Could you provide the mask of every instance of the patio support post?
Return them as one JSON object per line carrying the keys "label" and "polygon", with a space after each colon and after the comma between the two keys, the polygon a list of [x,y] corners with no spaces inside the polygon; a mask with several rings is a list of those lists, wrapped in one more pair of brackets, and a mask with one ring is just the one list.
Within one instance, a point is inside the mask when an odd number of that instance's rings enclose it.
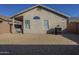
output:
{"label": "patio support post", "polygon": [[13,17],[12,21],[12,25],[13,23],[12,28],[12,32],[14,35],[15,31],[15,26],[13,25],[15,25],[14,21],[15,19]]}
{"label": "patio support post", "polygon": [[23,16],[23,33],[25,33],[25,21]]}

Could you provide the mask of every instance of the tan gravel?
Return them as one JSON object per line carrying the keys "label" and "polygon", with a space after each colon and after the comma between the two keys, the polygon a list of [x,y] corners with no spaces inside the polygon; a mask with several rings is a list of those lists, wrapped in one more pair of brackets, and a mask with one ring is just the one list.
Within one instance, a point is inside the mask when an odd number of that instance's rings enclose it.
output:
{"label": "tan gravel", "polygon": [[0,37],[0,44],[10,44],[17,45],[15,44],[19,45],[21,44],[24,45],[79,45],[77,43],[69,39],[62,36],[63,35],[58,35],[44,34],[1,34]]}

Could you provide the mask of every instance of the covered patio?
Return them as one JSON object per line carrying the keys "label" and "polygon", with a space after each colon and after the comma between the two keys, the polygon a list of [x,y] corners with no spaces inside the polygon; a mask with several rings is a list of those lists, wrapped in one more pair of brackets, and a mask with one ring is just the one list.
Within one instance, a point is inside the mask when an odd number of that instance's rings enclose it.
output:
{"label": "covered patio", "polygon": [[20,17],[16,17],[12,18],[12,22],[10,22],[10,25],[11,33],[23,33],[23,16],[18,16]]}

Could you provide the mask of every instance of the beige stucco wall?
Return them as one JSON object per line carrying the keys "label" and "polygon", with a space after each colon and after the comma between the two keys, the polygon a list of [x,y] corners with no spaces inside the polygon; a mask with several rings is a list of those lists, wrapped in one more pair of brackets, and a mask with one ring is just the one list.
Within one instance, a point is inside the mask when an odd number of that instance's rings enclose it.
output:
{"label": "beige stucco wall", "polygon": [[[67,24],[67,19],[58,15],[43,9],[42,9],[38,11],[36,7],[35,9],[33,9],[20,15],[17,16],[23,16],[24,19],[23,20],[31,20],[30,21],[30,26],[31,24],[30,28],[31,27],[30,29],[26,29],[25,26],[24,27],[24,33],[46,33],[48,31],[44,29],[44,20],[48,20],[49,22],[49,29],[54,28],[55,28],[56,25],[60,25],[64,31],[65,28],[66,30]],[[32,18],[35,16],[39,16],[41,19],[37,21]],[[25,25],[25,21],[24,21],[24,26]]]}
{"label": "beige stucco wall", "polygon": [[9,33],[10,33],[10,24],[9,26],[8,22],[4,21],[1,23],[0,24],[0,34]]}

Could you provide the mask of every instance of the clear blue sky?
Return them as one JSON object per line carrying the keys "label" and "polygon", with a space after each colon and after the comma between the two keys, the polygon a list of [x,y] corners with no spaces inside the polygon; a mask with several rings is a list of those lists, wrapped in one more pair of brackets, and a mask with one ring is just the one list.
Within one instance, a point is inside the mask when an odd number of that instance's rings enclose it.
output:
{"label": "clear blue sky", "polygon": [[[45,6],[56,9],[58,11],[63,12],[63,13],[73,17],[79,17],[79,4],[46,4]],[[0,4],[0,13],[1,15],[10,16],[15,14],[20,11],[30,7],[34,6],[34,4]]]}

